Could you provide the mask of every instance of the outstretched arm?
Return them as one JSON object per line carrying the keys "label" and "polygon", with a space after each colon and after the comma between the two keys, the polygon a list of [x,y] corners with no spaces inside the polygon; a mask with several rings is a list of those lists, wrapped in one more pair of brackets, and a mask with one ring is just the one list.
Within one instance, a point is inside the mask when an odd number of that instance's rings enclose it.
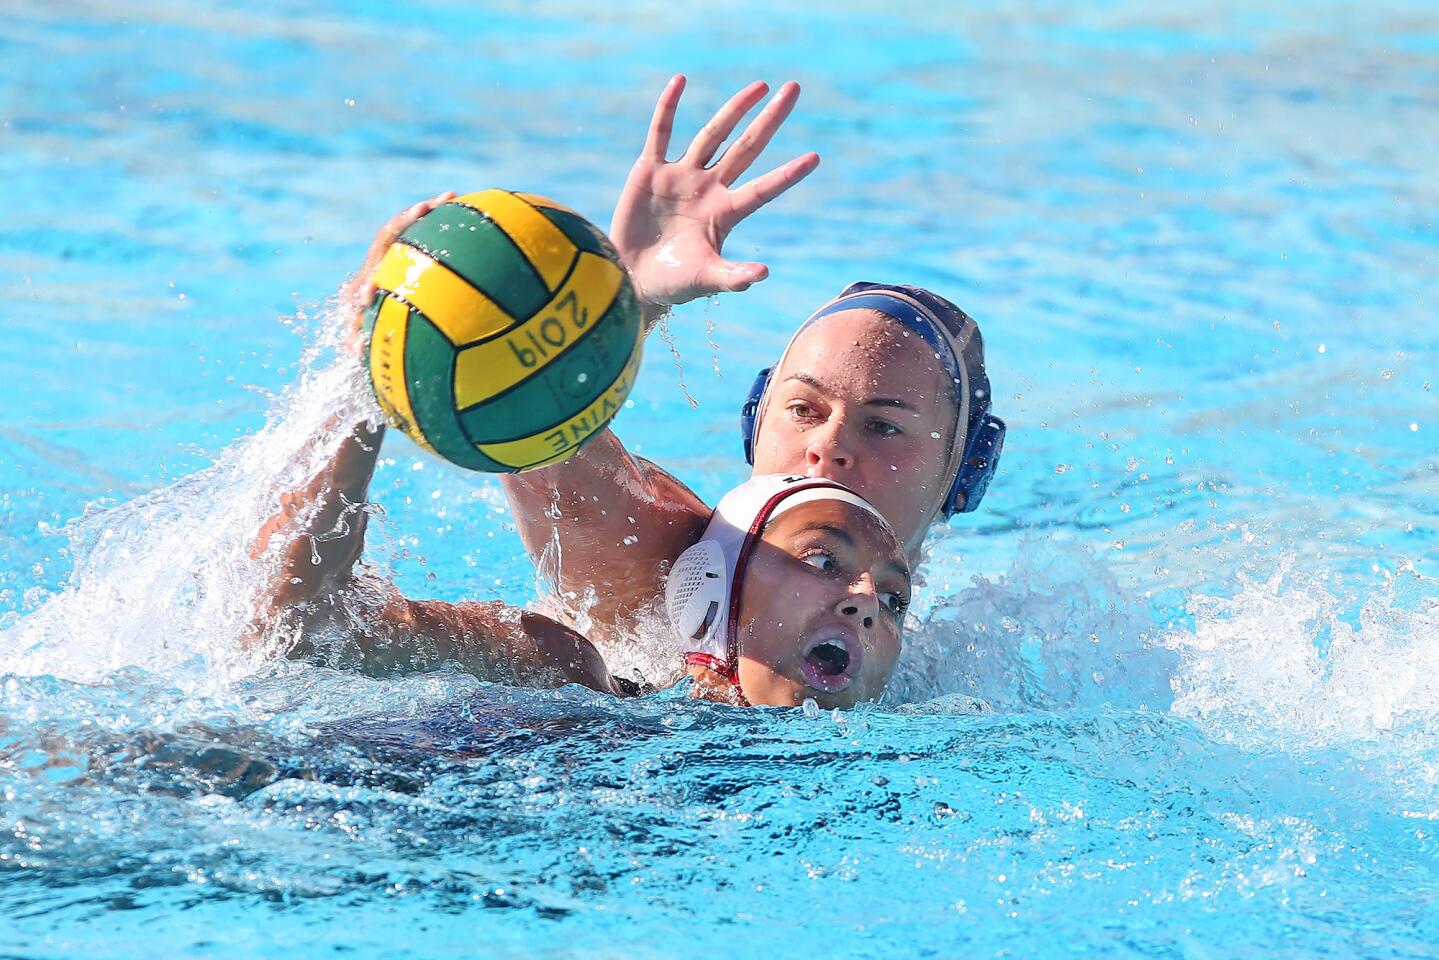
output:
{"label": "outstretched arm", "polygon": [[[817,153],[805,153],[737,187],[733,186],[754,163],[796,105],[799,85],[787,82],[717,160],[715,153],[769,90],[761,81],[741,89],[702,127],[680,159],[667,160],[677,107],[686,82],[682,75],[670,79],[656,104],[643,150],[630,171],[612,220],[611,237],[635,282],[650,326],[671,306],[716,293],[743,291],[769,274],[764,263],[728,261],[721,252],[725,240],[736,225],[806,177],[819,164]],[[593,634],[609,636],[659,595],[660,568],[700,537],[710,509],[682,483],[662,469],[629,453],[609,429],[602,431],[576,455],[558,465],[503,478],[524,545],[536,562],[553,541],[559,544],[557,563],[549,568],[562,595],[578,598],[593,586],[597,604],[587,611]]]}
{"label": "outstretched arm", "polygon": [[[623,696],[636,692],[615,681],[595,647],[581,634],[549,618],[498,601],[457,603],[405,598],[387,584],[388,596],[375,608],[368,609],[363,623],[357,623],[341,606],[349,601],[336,596],[323,597],[306,607],[285,653],[290,659],[318,659],[330,664],[343,663],[374,677],[423,672],[451,662],[483,680],[534,687],[555,687],[574,682],[598,691]],[[328,650],[329,624],[343,624],[337,649]]]}
{"label": "outstretched arm", "polygon": [[607,428],[565,462],[534,471],[505,475],[502,481],[526,550],[567,601],[578,601],[593,589],[595,602],[585,612],[589,625],[585,631],[595,639],[612,640],[624,634],[638,612],[648,607],[661,592],[661,564],[672,560],[701,536],[711,510],[678,479],[651,463],[631,455]]}
{"label": "outstretched arm", "polygon": [[[310,601],[347,582],[362,550],[367,516],[363,510],[385,428],[360,425],[342,440],[334,456],[319,469],[305,488],[282,495],[278,511],[264,522],[250,551],[256,558],[268,552],[275,537],[282,537],[279,571],[262,599],[262,617],[271,618],[280,611]],[[393,241],[411,224],[455,195],[447,192],[407,208],[384,225],[373,240],[360,271],[342,292],[342,300],[352,312],[353,326],[348,342],[352,350],[360,352],[359,317],[376,292],[370,277]]]}

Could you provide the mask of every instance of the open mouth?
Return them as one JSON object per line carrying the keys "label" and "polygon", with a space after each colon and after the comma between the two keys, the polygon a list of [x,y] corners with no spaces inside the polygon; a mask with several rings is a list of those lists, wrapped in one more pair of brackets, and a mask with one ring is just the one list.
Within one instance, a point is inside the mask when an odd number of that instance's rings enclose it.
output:
{"label": "open mouth", "polygon": [[860,646],[854,639],[840,635],[826,635],[810,641],[806,649],[801,667],[806,683],[814,689],[828,693],[836,693],[848,687],[858,673],[860,657]]}

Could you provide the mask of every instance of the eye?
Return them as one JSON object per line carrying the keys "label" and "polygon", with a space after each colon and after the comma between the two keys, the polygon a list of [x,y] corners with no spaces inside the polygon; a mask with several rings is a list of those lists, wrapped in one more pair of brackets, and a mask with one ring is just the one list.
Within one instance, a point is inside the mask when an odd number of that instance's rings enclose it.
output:
{"label": "eye", "polygon": [[817,415],[815,410],[808,402],[801,400],[794,400],[789,403],[786,409],[792,417],[799,420],[810,419],[814,419]]}
{"label": "eye", "polygon": [[902,616],[909,606],[909,598],[900,592],[885,592],[880,594],[881,601],[889,612],[897,617]]}
{"label": "eye", "polygon": [[882,437],[890,437],[902,434],[903,430],[892,422],[881,419],[871,419],[868,423],[868,427],[870,431],[877,434]]}
{"label": "eye", "polygon": [[826,551],[816,549],[808,551],[801,555],[800,560],[823,573],[832,573],[837,570],[838,564],[834,557]]}

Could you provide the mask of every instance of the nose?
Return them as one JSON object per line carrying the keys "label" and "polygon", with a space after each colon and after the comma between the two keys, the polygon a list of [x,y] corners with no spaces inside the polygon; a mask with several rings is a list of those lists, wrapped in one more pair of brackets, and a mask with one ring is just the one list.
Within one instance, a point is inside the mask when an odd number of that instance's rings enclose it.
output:
{"label": "nose", "polygon": [[836,604],[835,613],[846,620],[861,625],[866,631],[874,628],[879,612],[879,600],[873,579],[866,573],[851,586],[847,595]]}
{"label": "nose", "polygon": [[806,452],[806,461],[811,475],[826,475],[829,469],[848,470],[854,465],[854,458],[844,434],[844,425],[841,418],[837,417],[810,432]]}

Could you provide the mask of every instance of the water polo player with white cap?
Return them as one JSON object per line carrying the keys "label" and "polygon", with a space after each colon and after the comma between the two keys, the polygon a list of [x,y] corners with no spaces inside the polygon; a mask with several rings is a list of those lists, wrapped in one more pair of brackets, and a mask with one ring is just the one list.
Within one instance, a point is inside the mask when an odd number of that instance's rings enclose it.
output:
{"label": "water polo player with white cap", "polygon": [[868,502],[836,482],[818,478],[767,475],[753,478],[722,497],[700,539],[673,562],[664,594],[668,619],[683,650],[687,672],[696,679],[696,695],[742,705],[796,706],[811,698],[824,708],[845,707],[880,696],[900,651],[902,618],[909,601],[909,575],[902,548],[886,521]]}
{"label": "water polo player with white cap", "polygon": [[[897,662],[910,585],[903,549],[885,521],[869,503],[831,480],[767,475],[751,479],[722,498],[699,541],[677,558],[667,579],[666,602],[669,620],[696,697],[743,706],[800,706],[809,698],[829,710],[879,698]],[[589,639],[548,617],[495,601],[457,603],[409,599],[392,590],[370,613],[363,628],[344,630],[347,665],[373,675],[422,671],[446,661],[489,681],[545,687],[574,683],[625,697],[641,692],[639,684],[613,675]],[[297,557],[296,543],[307,548],[311,538],[301,534],[279,548],[289,559],[261,597],[264,612],[242,644],[268,647],[293,659],[325,659],[316,637],[335,637],[335,606],[345,606],[345,581],[289,576],[309,560]],[[283,532],[267,524],[260,541]],[[357,547],[363,544],[363,528],[355,533]]]}

